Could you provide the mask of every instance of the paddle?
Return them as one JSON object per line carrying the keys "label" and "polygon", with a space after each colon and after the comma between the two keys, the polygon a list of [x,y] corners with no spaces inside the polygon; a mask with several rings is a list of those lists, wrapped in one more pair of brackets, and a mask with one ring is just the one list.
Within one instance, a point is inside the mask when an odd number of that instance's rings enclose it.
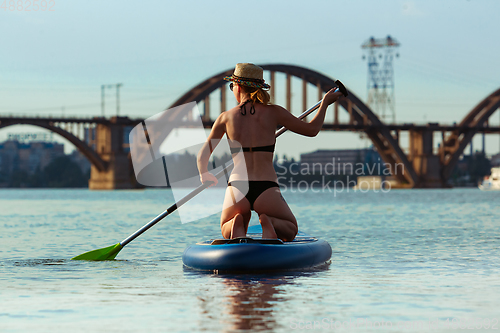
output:
{"label": "paddle", "polygon": [[[206,182],[195,189],[145,225],[121,242],[111,246],[87,252],[72,258],[72,260],[91,260],[95,261],[106,260],[113,260],[123,247],[139,236],[178,208],[201,192],[212,184],[212,182]],[[298,118],[303,119],[318,108],[322,102],[320,101],[302,113]],[[338,87],[336,91],[340,90],[344,96],[348,95],[347,90],[341,82],[337,80],[336,83]],[[232,166],[232,162],[214,176],[218,179],[227,173],[228,169]],[[287,129],[282,127],[276,132],[275,137],[277,137],[284,133]]]}

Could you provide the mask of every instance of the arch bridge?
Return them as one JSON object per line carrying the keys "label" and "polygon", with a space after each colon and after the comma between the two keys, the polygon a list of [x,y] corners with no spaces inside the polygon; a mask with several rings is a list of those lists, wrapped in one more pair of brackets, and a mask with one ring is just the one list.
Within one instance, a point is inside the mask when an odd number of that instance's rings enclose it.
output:
{"label": "arch bridge", "polygon": [[130,156],[125,138],[127,129],[141,122],[141,120],[133,120],[126,117],[114,117],[107,119],[102,117],[86,118],[56,118],[0,116],[0,129],[14,125],[30,125],[43,128],[58,134],[73,144],[91,163],[91,176],[89,183],[89,189],[124,189],[134,187],[135,181],[131,167]]}
{"label": "arch bridge", "polygon": [[[425,125],[403,124],[386,124],[350,90],[347,97],[340,98],[333,106],[333,119],[326,119],[322,130],[363,132],[370,139],[389,169],[398,187],[407,188],[438,188],[447,186],[447,181],[465,148],[476,133],[500,133],[500,127],[489,127],[488,120],[500,105],[500,89],[483,99],[458,125],[448,126],[431,123]],[[69,141],[88,158],[92,165],[89,189],[109,189],[128,188],[136,186],[128,150],[128,144],[125,138],[128,130],[144,120],[125,117],[113,117],[109,119],[98,117],[84,119],[76,118],[0,117],[0,129],[8,126],[22,124],[38,126],[47,129],[60,135]],[[270,94],[273,102],[278,95],[277,74],[285,77],[285,108],[292,110],[292,80],[300,81],[301,105],[302,112],[309,107],[308,95],[311,87],[317,90],[317,98],[314,102],[322,98],[323,94],[335,86],[334,79],[313,70],[297,66],[281,64],[266,64],[260,65],[265,71],[265,75],[271,86]],[[222,78],[232,74],[233,68],[219,73],[203,81],[188,91],[172,104],[169,108],[192,102],[203,103],[202,119],[205,127],[210,128],[219,112],[211,112],[211,104],[215,99],[222,113],[227,109],[228,85]],[[400,146],[400,132],[409,132],[409,148],[407,154]],[[435,132],[440,132],[442,141],[436,153],[434,147]],[[182,121],[183,115],[169,114],[173,121]],[[166,136],[170,133],[166,131],[160,134]]]}
{"label": "arch bridge", "polygon": [[[431,123],[425,125],[403,124],[386,124],[365,104],[351,90],[346,98],[342,97],[333,105],[333,119],[326,119],[322,130],[363,132],[371,141],[383,160],[389,167],[398,187],[407,188],[432,188],[447,187],[448,179],[467,145],[471,142],[473,136],[478,133],[500,133],[500,127],[489,127],[488,120],[499,107],[500,101],[500,89],[483,100],[457,125],[448,126]],[[276,96],[276,72],[285,75],[285,108],[292,110],[292,78],[301,80],[302,112],[308,108],[308,87],[314,86],[317,91],[317,101],[321,99],[323,94],[335,86],[334,79],[313,70],[297,66],[281,64],[262,64],[263,68],[271,86],[270,93],[272,102]],[[169,107],[173,107],[194,101],[198,103],[203,102],[204,106],[202,117],[207,128],[215,121],[211,117],[211,95],[218,94],[220,113],[227,109],[227,83],[222,78],[232,75],[233,69],[229,69],[213,76],[193,87]],[[408,132],[409,148],[406,154],[400,146],[400,132]],[[441,133],[442,141],[436,154],[434,147],[435,132]],[[339,105],[343,111],[345,120],[340,122]]]}

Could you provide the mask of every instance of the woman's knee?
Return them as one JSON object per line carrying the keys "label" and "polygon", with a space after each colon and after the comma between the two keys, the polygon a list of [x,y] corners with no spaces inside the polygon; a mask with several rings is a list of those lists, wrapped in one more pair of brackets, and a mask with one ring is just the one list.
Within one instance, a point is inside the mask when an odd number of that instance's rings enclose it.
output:
{"label": "woman's knee", "polygon": [[287,230],[282,230],[284,231],[280,232],[279,238],[283,240],[284,241],[293,241],[295,238],[298,232],[298,227],[294,224],[288,226]]}

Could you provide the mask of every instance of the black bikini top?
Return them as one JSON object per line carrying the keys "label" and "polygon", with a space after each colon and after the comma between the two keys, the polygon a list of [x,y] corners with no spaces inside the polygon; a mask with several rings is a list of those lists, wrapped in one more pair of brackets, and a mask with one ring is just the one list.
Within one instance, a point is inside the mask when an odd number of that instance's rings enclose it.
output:
{"label": "black bikini top", "polygon": [[[247,152],[274,152],[275,146],[275,144],[272,145],[255,147],[240,147],[230,148],[230,150],[232,154],[239,153],[240,151]],[[240,112],[242,115],[246,115],[246,109],[245,105],[250,102],[252,100],[248,100],[244,102],[240,108]],[[255,109],[253,103],[250,109],[250,113],[251,115],[255,114]]]}
{"label": "black bikini top", "polygon": [[239,153],[240,151],[247,152],[274,152],[275,146],[275,144],[272,145],[255,147],[240,147],[230,148],[230,150],[232,154]]}

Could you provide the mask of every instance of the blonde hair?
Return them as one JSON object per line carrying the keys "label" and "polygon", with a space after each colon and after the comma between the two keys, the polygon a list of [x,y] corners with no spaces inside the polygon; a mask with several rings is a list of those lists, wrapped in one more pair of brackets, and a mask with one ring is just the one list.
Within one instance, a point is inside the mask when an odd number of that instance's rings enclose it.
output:
{"label": "blonde hair", "polygon": [[251,87],[242,85],[240,85],[242,89],[244,92],[249,94],[251,99],[253,103],[260,103],[266,105],[270,104],[270,96],[268,92],[260,88]]}

